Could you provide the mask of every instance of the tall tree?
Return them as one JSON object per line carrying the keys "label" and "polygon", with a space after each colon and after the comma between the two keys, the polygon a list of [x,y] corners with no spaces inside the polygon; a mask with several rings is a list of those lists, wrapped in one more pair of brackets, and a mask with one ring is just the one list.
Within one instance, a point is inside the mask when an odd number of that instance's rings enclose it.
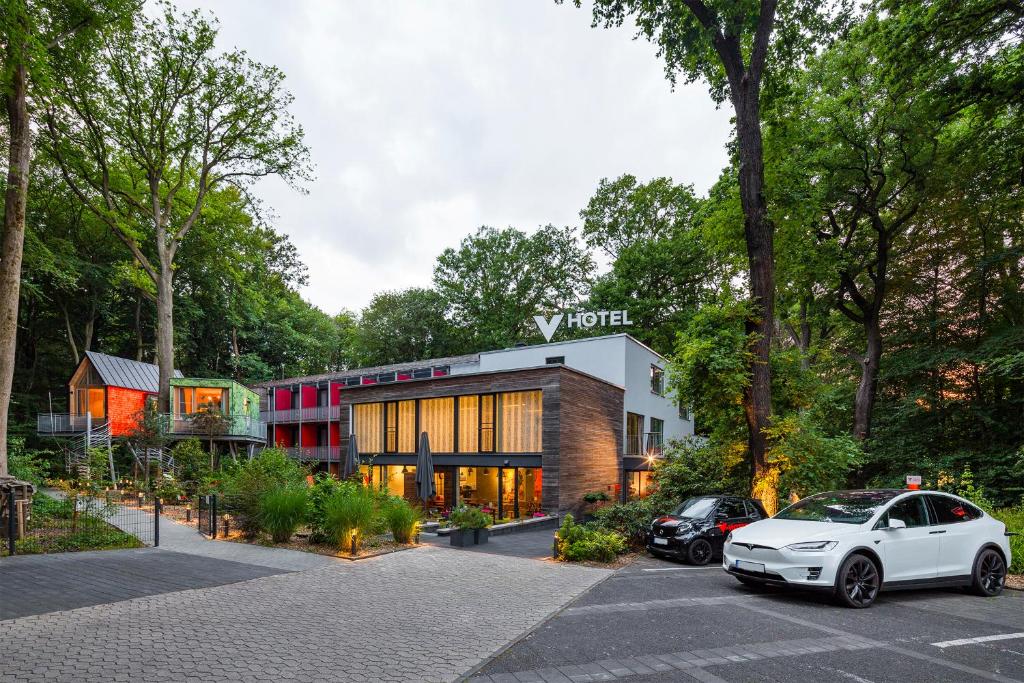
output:
{"label": "tall tree", "polygon": [[58,81],[59,98],[52,102],[47,114],[48,143],[74,193],[125,244],[155,286],[157,310],[157,356],[160,378],[159,410],[169,411],[169,385],[174,369],[174,271],[177,252],[201,214],[212,191],[228,183],[244,189],[259,178],[275,174],[293,185],[308,178],[308,150],[303,142],[303,131],[287,111],[293,98],[282,86],[284,76],[277,68],[253,61],[240,51],[218,54],[215,47],[217,27],[197,11],[179,18],[168,4],[161,18],[141,20],[129,31],[118,32],[107,40],[101,58]]}
{"label": "tall tree", "polygon": [[726,280],[726,270],[706,246],[695,217],[701,205],[690,186],[674,184],[670,178],[656,178],[643,184],[629,174],[611,181],[602,179],[595,193],[581,213],[584,240],[612,260],[610,271],[597,278],[590,293],[590,303],[594,308],[608,310],[628,309],[634,326],[629,332],[660,353],[668,355],[673,351],[677,335],[704,297]]}
{"label": "tall tree", "polygon": [[459,346],[451,323],[447,318],[447,301],[433,289],[411,288],[401,291],[377,293],[361,314],[354,338],[354,350],[357,361],[360,365],[371,366],[434,358],[467,351]]}
{"label": "tall tree", "polygon": [[513,227],[501,230],[485,226],[463,240],[458,249],[448,248],[438,257],[434,272],[435,287],[450,306],[453,322],[459,328],[470,349],[476,351],[506,347],[518,342],[541,339],[532,317],[575,305],[588,285],[593,268],[593,260],[579,243],[574,230],[548,225],[529,235]]}
{"label": "tall tree", "polygon": [[26,209],[31,168],[33,124],[39,98],[45,96],[53,79],[68,65],[55,56],[61,50],[78,58],[95,49],[96,29],[117,18],[131,15],[134,6],[117,0],[4,0],[0,14],[0,92],[4,100],[7,145],[8,149],[4,204],[3,234],[0,240],[0,476],[7,475],[7,430],[15,362],[21,275],[25,234]]}
{"label": "tall tree", "polygon": [[771,513],[775,512],[778,471],[768,462],[768,433],[772,414],[770,352],[775,320],[774,227],[768,215],[764,189],[764,169],[762,131],[762,90],[778,85],[830,24],[823,0],[760,0],[756,3],[731,0],[595,0],[593,7],[593,25],[621,26],[628,16],[634,19],[639,33],[655,43],[666,64],[666,73],[673,84],[680,73],[689,82],[702,79],[708,83],[713,98],[719,103],[729,99],[734,112],[739,194],[742,209],[750,300],[746,327],[752,350],[748,367],[749,379],[743,397],[753,475],[752,490]]}

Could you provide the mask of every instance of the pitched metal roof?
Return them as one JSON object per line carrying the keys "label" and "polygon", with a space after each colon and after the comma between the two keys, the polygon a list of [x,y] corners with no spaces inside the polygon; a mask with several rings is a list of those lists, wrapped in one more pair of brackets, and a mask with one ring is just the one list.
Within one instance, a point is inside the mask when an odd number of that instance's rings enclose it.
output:
{"label": "pitched metal roof", "polygon": [[[159,393],[159,369],[157,365],[132,360],[91,351],[86,351],[86,356],[90,361],[93,367],[106,385],[126,388],[153,393]],[[178,378],[184,377],[179,370],[175,370],[172,376]]]}

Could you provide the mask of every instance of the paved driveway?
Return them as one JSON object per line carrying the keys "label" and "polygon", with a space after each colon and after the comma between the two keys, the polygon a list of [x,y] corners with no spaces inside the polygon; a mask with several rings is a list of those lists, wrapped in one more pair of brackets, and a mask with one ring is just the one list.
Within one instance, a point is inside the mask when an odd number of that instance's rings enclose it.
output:
{"label": "paved driveway", "polygon": [[0,620],[72,609],[195,588],[211,587],[281,573],[278,569],[150,548],[128,550],[16,556],[0,560]]}
{"label": "paved driveway", "polygon": [[0,621],[0,678],[4,681],[216,681],[226,680],[375,681],[449,681],[472,669],[611,573],[607,571],[476,552],[461,552],[441,547],[422,547],[359,562],[333,562],[329,566],[273,575],[220,586],[153,595],[71,610]]}
{"label": "paved driveway", "polygon": [[[552,557],[553,541],[556,529],[539,530],[494,536],[490,537],[488,542],[484,544],[452,549],[457,550],[535,559],[547,559]],[[451,548],[449,536],[439,536],[431,534],[421,534],[421,539],[424,543]]]}
{"label": "paved driveway", "polygon": [[818,683],[825,681],[881,682],[988,681],[1024,680],[1024,593],[1009,591],[999,598],[983,599],[954,590],[886,593],[868,610],[841,609],[824,599],[804,594],[746,589],[717,567],[699,569],[645,557],[606,580],[484,667],[474,679],[480,683],[526,681],[557,683],[630,679],[641,681],[774,681]]}

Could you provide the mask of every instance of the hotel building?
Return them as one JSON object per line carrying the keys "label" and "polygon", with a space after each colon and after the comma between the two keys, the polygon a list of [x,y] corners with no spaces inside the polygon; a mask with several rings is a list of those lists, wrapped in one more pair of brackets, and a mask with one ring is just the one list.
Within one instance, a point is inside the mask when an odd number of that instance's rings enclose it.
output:
{"label": "hotel building", "polygon": [[355,439],[365,480],[402,496],[413,497],[418,434],[427,433],[434,464],[437,494],[430,507],[447,508],[461,501],[495,510],[498,517],[525,517],[540,511],[561,513],[578,508],[585,493],[603,490],[614,499],[645,495],[651,461],[660,456],[665,442],[693,434],[693,419],[666,392],[665,359],[625,333],[607,336],[503,349],[461,356],[266,382],[253,386],[260,397],[261,420],[267,422],[268,441],[323,471],[337,473],[351,438]]}

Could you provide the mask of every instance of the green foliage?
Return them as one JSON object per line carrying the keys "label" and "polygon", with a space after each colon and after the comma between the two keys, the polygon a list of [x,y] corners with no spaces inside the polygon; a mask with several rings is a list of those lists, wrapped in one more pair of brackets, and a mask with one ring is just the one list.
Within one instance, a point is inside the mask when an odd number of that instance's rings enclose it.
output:
{"label": "green foliage", "polygon": [[558,545],[560,559],[576,562],[583,561],[612,562],[620,554],[626,551],[626,541],[619,533],[612,531],[606,531],[575,524],[572,515],[566,514],[558,533]]}
{"label": "green foliage", "polygon": [[314,478],[313,484],[309,490],[307,519],[310,529],[310,543],[328,543],[331,539],[326,524],[326,502],[339,491],[350,491],[359,486],[356,482],[348,481],[341,481],[326,473],[318,473]]}
{"label": "green foliage", "polygon": [[666,447],[664,459],[654,462],[653,477],[655,489],[649,499],[656,513],[666,512],[688,498],[698,495],[721,493],[726,494],[745,494],[749,477],[742,447],[707,445],[695,442],[675,442]]}
{"label": "green foliage", "polygon": [[260,499],[259,516],[262,529],[270,534],[274,543],[284,543],[288,541],[305,519],[309,497],[306,487],[295,485],[264,492]]}
{"label": "green foliage", "polygon": [[993,514],[994,506],[992,502],[987,497],[985,493],[984,487],[976,484],[973,473],[969,464],[962,473],[956,493],[960,496],[973,503],[990,514]]}
{"label": "green foliage", "polygon": [[587,523],[591,528],[608,532],[616,532],[626,539],[631,546],[642,547],[652,520],[659,514],[668,511],[654,508],[659,498],[648,497],[641,499],[637,499],[604,507],[594,512],[592,519]]}
{"label": "green foliage", "polygon": [[777,419],[770,430],[772,446],[769,452],[769,459],[778,465],[781,471],[779,490],[780,496],[794,494],[798,499],[820,491],[840,489],[845,487],[851,472],[863,462],[863,455],[859,442],[846,432],[830,437],[815,423],[809,413],[801,412]]}
{"label": "green foliage", "polygon": [[209,456],[197,438],[190,438],[179,442],[171,450],[171,454],[174,459],[179,480],[184,483],[184,487],[190,495],[194,495],[201,484],[212,476],[209,464]]}
{"label": "green foliage", "polygon": [[419,524],[420,516],[420,511],[403,498],[393,497],[383,505],[383,517],[395,541],[404,544],[410,543],[415,535]]}
{"label": "green foliage", "polygon": [[172,504],[177,502],[185,493],[184,487],[170,475],[165,473],[163,477],[156,481],[153,490],[153,494],[161,499],[165,504]]}
{"label": "green foliage", "polygon": [[361,314],[359,324],[354,333],[354,351],[358,364],[365,366],[373,366],[453,355],[467,351],[447,317],[447,301],[432,289],[411,288],[401,291],[389,291],[376,294]]}
{"label": "green foliage", "polygon": [[594,491],[585,493],[582,498],[585,503],[593,503],[602,502],[610,500],[609,494],[602,490],[600,491]]}
{"label": "green foliage", "polygon": [[534,315],[570,308],[578,302],[589,281],[594,265],[590,255],[580,247],[575,233],[569,228],[561,229],[548,225],[528,234],[515,228],[497,229],[485,226],[463,240],[458,249],[450,248],[441,253],[434,268],[434,283],[438,292],[448,303],[451,316],[467,348],[474,350],[505,348],[517,342],[542,340],[533,319]]}
{"label": "green foliage", "polygon": [[992,516],[1005,524],[1008,531],[1018,534],[1009,538],[1012,557],[1009,572],[1016,574],[1024,574],[1024,500],[1015,507],[998,509],[990,512]]}
{"label": "green foliage", "polygon": [[464,529],[478,529],[487,528],[491,523],[491,518],[483,512],[477,507],[461,504],[453,508],[449,516],[449,523],[454,527]]}
{"label": "green foliage", "polygon": [[374,533],[378,507],[373,492],[360,485],[343,487],[335,492],[324,502],[324,530],[330,540],[341,550],[350,550],[353,537],[358,550],[364,536]]}
{"label": "green foliage", "polygon": [[142,543],[134,536],[112,526],[106,521],[116,512],[116,506],[108,506],[89,495],[80,497],[74,489],[66,488],[67,498],[59,500],[42,493],[35,493],[32,504],[32,518],[29,524],[29,537],[17,541],[16,554],[71,552],[142,547]]}
{"label": "green foliage", "polygon": [[48,474],[48,466],[43,460],[40,452],[26,449],[24,439],[18,438],[8,438],[8,462],[9,474],[17,479],[30,482],[39,488]]}
{"label": "green foliage", "polygon": [[265,450],[250,461],[243,461],[228,467],[220,484],[224,497],[225,509],[231,511],[239,528],[244,536],[252,539],[261,529],[260,506],[265,493],[279,489],[304,485],[306,472],[301,466],[279,449],[274,448]]}

